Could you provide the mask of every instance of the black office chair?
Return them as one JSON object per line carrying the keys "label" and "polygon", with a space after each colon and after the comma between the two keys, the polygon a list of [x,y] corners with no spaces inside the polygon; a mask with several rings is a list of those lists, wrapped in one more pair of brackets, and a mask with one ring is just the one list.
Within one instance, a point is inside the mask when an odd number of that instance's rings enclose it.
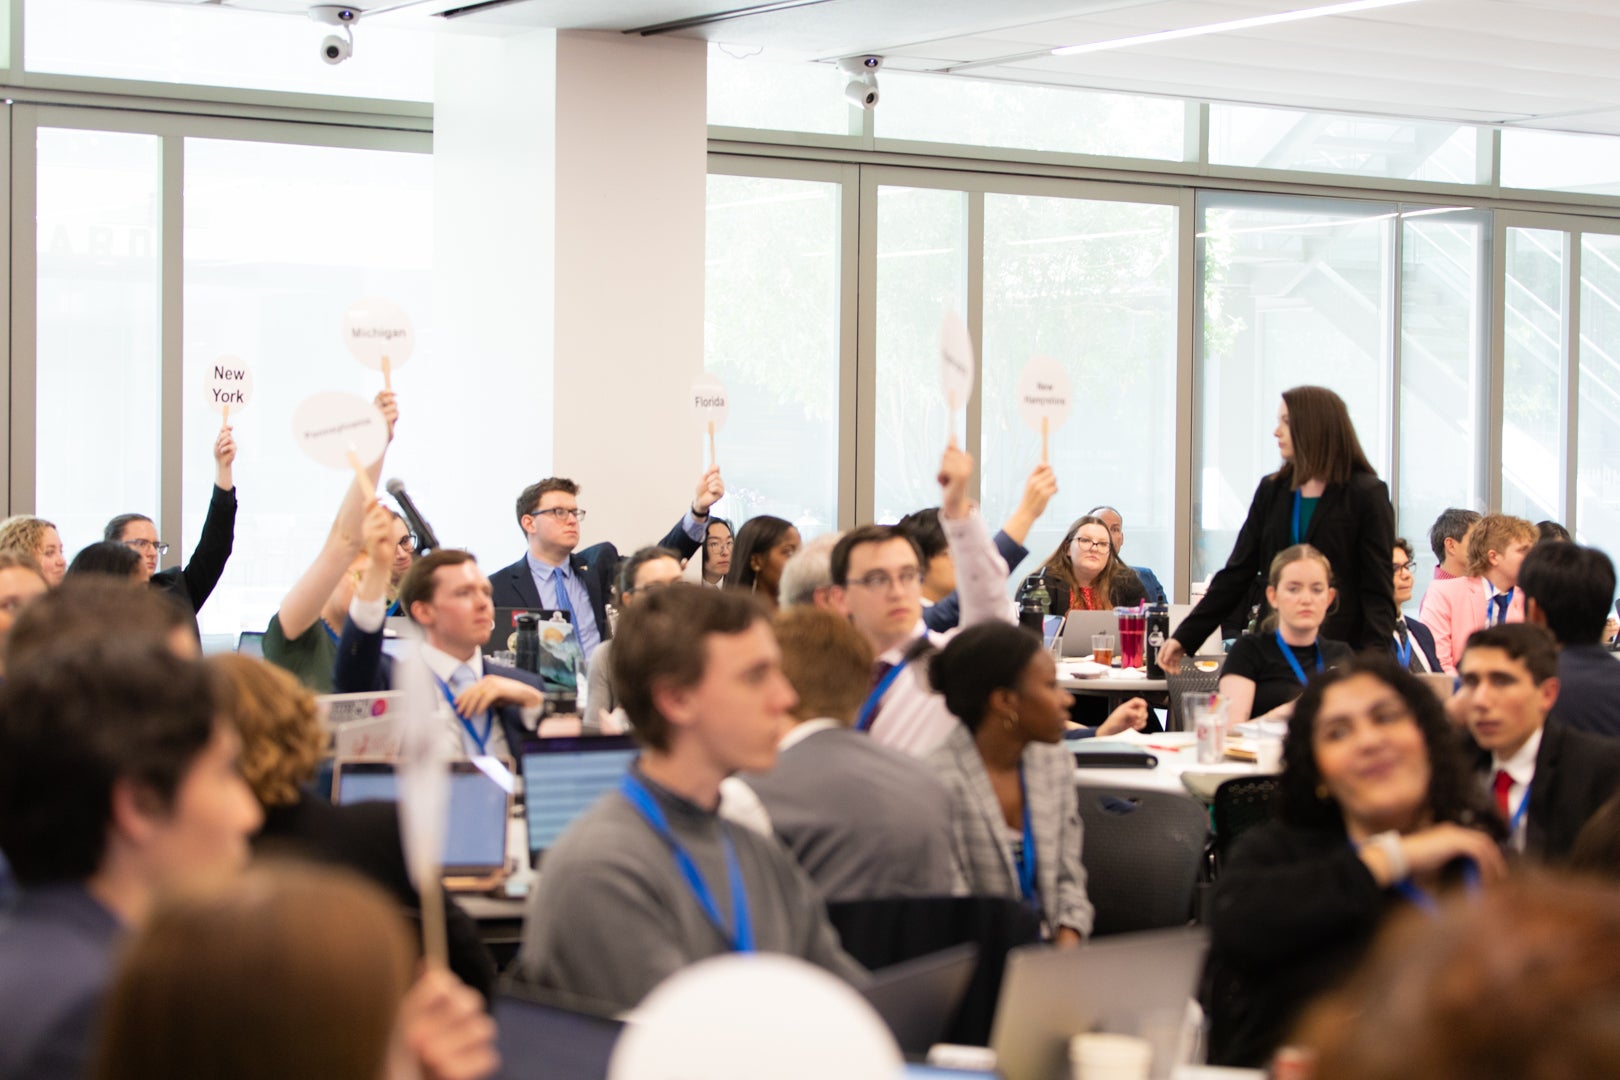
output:
{"label": "black office chair", "polygon": [[1184,794],[1142,789],[1080,786],[1078,790],[1080,815],[1083,823],[1082,861],[1087,873],[1087,891],[1095,911],[1094,936],[1187,925],[1193,919],[1195,893],[1205,853],[1208,824],[1203,806]]}
{"label": "black office chair", "polygon": [[967,942],[979,944],[979,962],[957,1013],[947,1026],[943,1042],[970,1045],[988,1045],[1007,953],[1013,948],[1041,940],[1041,916],[1021,901],[1000,897],[930,897],[861,900],[829,903],[827,913],[847,952],[870,969],[877,969]]}
{"label": "black office chair", "polygon": [[1168,731],[1188,731],[1188,723],[1182,712],[1182,693],[1196,692],[1214,694],[1218,687],[1220,671],[1202,672],[1191,667],[1191,657],[1183,660],[1183,671],[1175,674],[1166,673],[1167,691],[1169,700]]}
{"label": "black office chair", "polygon": [[1270,819],[1272,801],[1280,779],[1274,775],[1236,777],[1223,782],[1217,787],[1212,805],[1212,835],[1209,866],[1212,880],[1238,837],[1250,828]]}

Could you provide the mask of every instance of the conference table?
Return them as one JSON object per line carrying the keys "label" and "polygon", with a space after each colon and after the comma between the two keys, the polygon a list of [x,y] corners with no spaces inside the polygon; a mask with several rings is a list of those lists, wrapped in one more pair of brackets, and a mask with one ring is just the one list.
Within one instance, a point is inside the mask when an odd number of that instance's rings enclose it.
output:
{"label": "conference table", "polygon": [[[1126,767],[1075,767],[1075,783],[1082,787],[1131,787],[1186,795],[1208,802],[1212,800],[1215,787],[1233,777],[1265,775],[1255,763],[1229,759],[1217,764],[1200,764],[1197,759],[1196,734],[1191,732],[1170,732],[1148,733],[1130,731],[1095,741],[1124,744],[1146,750],[1159,760],[1153,768]],[[1231,745],[1247,748],[1250,744],[1247,740],[1234,740]]]}

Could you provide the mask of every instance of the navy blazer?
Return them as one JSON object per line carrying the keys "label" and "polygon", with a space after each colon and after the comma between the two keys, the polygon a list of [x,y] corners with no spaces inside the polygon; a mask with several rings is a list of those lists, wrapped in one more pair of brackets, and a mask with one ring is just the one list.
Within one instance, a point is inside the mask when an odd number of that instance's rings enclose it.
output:
{"label": "navy blazer", "polygon": [[1444,670],[1437,655],[1433,633],[1425,624],[1415,618],[1404,617],[1411,639],[1420,650],[1428,662],[1430,672],[1443,673]]}
{"label": "navy blazer", "polygon": [[[1381,648],[1392,651],[1396,610],[1390,564],[1394,545],[1393,511],[1387,485],[1374,474],[1360,472],[1343,484],[1328,484],[1301,539],[1320,550],[1331,565],[1337,591],[1337,608],[1326,617],[1319,631],[1323,637],[1348,643],[1353,649]],[[1219,626],[1234,638],[1248,621],[1250,606],[1257,603],[1265,610],[1265,583],[1272,558],[1291,545],[1292,491],[1271,475],[1259,483],[1226,565],[1213,576],[1205,595],[1172,635],[1190,655]]]}
{"label": "navy blazer", "polygon": [[[383,633],[363,631],[351,618],[346,618],[344,629],[339,641],[333,676],[333,693],[379,693],[393,689],[392,659],[382,651]],[[500,705],[493,708],[510,752],[516,758],[530,732],[523,724],[520,706]],[[539,677],[520,669],[494,664],[485,658],[484,673],[498,675],[524,683],[544,692],[545,686]]]}
{"label": "navy blazer", "polygon": [[[620,560],[620,554],[613,544],[604,542],[574,553],[571,557],[570,565],[585,587],[589,596],[601,641],[610,640],[611,632],[607,610]],[[526,554],[520,559],[490,575],[493,601],[497,607],[534,609],[550,609],[539,596]]]}
{"label": "navy blazer", "polygon": [[1131,567],[1137,574],[1146,593],[1147,604],[1169,604],[1167,592],[1154,573],[1149,567]]}

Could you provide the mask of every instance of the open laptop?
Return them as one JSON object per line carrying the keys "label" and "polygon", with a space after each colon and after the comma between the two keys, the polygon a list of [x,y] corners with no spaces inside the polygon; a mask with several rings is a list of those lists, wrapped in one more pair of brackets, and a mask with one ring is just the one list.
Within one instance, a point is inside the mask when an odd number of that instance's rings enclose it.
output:
{"label": "open laptop", "polygon": [[[489,772],[477,762],[466,760],[449,762],[450,790],[443,867],[446,888],[459,892],[484,892],[496,886],[506,874],[507,827],[512,798],[509,782],[503,786],[495,759],[484,759],[493,764]],[[335,768],[332,793],[333,802],[343,806],[368,801],[397,802],[397,781],[394,762],[350,761],[339,759]]]}
{"label": "open laptop", "polygon": [[1062,636],[1062,658],[1092,655],[1092,635],[1105,632],[1115,635],[1115,649],[1118,656],[1118,618],[1113,610],[1095,611],[1072,609],[1067,614]]}
{"label": "open laptop", "polygon": [[960,1006],[977,966],[979,947],[974,943],[965,943],[873,971],[871,981],[860,992],[879,1014],[908,1058],[920,1061],[941,1037]]}
{"label": "open laptop", "polygon": [[991,1037],[1004,1080],[1051,1080],[1068,1075],[1067,1048],[1071,1036],[1097,1031],[1140,1036],[1154,1043],[1153,1077],[1167,1077],[1178,1060],[1189,1000],[1194,996],[1208,941],[1207,929],[1196,927],[1111,936],[1063,951],[1042,944],[1016,948],[1009,953]]}
{"label": "open laptop", "polygon": [[638,752],[633,738],[622,735],[551,737],[526,741],[520,756],[531,865],[538,868],[543,856],[569,824],[603,794],[616,788]]}
{"label": "open laptop", "polygon": [[612,1051],[624,1027],[624,1022],[605,1013],[585,1010],[576,1002],[514,982],[503,986],[492,1003],[491,1014],[497,1025],[497,1043],[502,1065],[496,1076],[513,1080],[599,1080],[606,1075]]}

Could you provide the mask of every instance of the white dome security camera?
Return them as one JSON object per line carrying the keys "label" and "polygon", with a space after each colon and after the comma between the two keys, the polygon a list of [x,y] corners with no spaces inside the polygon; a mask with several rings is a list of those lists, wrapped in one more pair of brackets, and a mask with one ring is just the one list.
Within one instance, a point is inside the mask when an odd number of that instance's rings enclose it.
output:
{"label": "white dome security camera", "polygon": [[837,65],[840,72],[852,78],[845,87],[844,96],[850,104],[866,109],[874,109],[879,101],[876,73],[881,67],[884,58],[874,55],[863,55],[841,59]]}
{"label": "white dome security camera", "polygon": [[320,56],[328,64],[333,65],[340,64],[352,56],[353,50],[352,40],[336,35],[327,35],[320,44]]}

